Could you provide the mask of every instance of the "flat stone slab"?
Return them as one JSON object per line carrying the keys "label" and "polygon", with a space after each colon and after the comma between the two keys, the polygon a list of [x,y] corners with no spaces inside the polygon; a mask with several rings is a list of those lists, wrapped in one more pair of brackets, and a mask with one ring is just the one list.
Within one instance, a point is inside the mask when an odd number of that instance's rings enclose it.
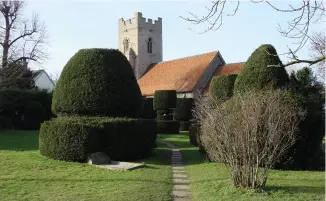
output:
{"label": "flat stone slab", "polygon": [[176,186],[175,184],[173,188],[176,190],[186,190],[190,189],[190,186],[188,185],[180,184],[176,184]]}
{"label": "flat stone slab", "polygon": [[173,178],[187,178],[187,176],[183,174],[173,174]]}
{"label": "flat stone slab", "polygon": [[175,178],[174,180],[173,178],[173,183],[182,184],[188,184],[189,182],[189,180],[185,179]]}
{"label": "flat stone slab", "polygon": [[183,158],[182,155],[172,155],[171,158]]}
{"label": "flat stone slab", "polygon": [[173,169],[173,173],[185,173],[187,172],[183,169],[179,170],[180,169]]}
{"label": "flat stone slab", "polygon": [[183,164],[181,163],[175,163],[171,165],[174,166],[182,166],[183,168]]}
{"label": "flat stone slab", "polygon": [[144,167],[146,165],[143,163],[137,163],[125,162],[115,161],[111,161],[111,164],[95,165],[93,163],[93,166],[99,167],[112,170],[122,170],[120,171],[132,170]]}
{"label": "flat stone slab", "polygon": [[185,171],[185,168],[182,166],[175,166],[171,168],[173,169],[171,170],[181,170]]}
{"label": "flat stone slab", "polygon": [[179,198],[177,197],[172,200],[174,201],[193,201],[189,198]]}
{"label": "flat stone slab", "polygon": [[173,196],[176,197],[182,197],[180,198],[190,197],[191,195],[192,194],[188,191],[184,190],[173,190]]}

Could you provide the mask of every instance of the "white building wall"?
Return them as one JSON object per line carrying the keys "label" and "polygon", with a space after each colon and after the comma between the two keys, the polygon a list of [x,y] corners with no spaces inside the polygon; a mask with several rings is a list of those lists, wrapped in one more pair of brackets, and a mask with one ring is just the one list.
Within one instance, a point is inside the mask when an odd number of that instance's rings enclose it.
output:
{"label": "white building wall", "polygon": [[[161,62],[163,59],[162,33],[162,18],[158,18],[158,20],[147,19],[142,17],[142,13],[138,12],[133,15],[132,19],[125,20],[122,18],[119,19],[119,50],[131,61],[130,50],[134,51],[133,58],[136,60],[131,62],[131,64],[133,67],[137,80],[140,79],[147,69],[150,64],[155,63]],[[148,46],[147,46],[149,38],[153,39],[152,40],[152,53],[148,53]],[[124,39],[129,41],[128,49],[129,50],[125,51],[124,44]]]}
{"label": "white building wall", "polygon": [[52,92],[55,87],[47,75],[43,72],[37,77],[37,79],[35,81],[35,85],[40,89],[46,89],[50,92]]}

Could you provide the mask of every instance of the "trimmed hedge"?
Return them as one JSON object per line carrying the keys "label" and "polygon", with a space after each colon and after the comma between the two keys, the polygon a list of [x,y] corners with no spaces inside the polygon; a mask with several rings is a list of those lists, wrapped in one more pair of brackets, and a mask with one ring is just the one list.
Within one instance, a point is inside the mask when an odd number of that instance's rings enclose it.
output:
{"label": "trimmed hedge", "polygon": [[[234,86],[234,94],[242,93],[248,90],[253,90],[251,89],[259,90],[268,87],[276,88],[285,86],[289,81],[289,77],[280,59],[277,55],[276,49],[271,45],[265,44],[256,49],[251,55],[243,68],[237,77]],[[278,67],[272,67],[274,66],[280,66]]]}
{"label": "trimmed hedge", "polygon": [[177,101],[176,108],[175,108],[173,113],[175,121],[176,120],[185,121],[190,121],[188,120],[192,119],[192,109],[194,106],[194,99],[192,98],[178,98]]}
{"label": "trimmed hedge", "polygon": [[89,154],[97,152],[105,152],[112,160],[122,160],[126,161],[142,159],[150,156],[155,145],[156,137],[156,124],[155,120],[141,119],[112,118],[100,117],[80,117],[72,116],[70,117],[60,117],[43,123],[41,127],[40,136],[40,151],[42,155],[55,159],[60,160],[81,162],[85,162]]}
{"label": "trimmed hedge", "polygon": [[176,94],[176,90],[156,90],[154,94],[153,109],[157,111],[158,110],[162,110],[166,109],[175,108],[176,106],[177,97]]}
{"label": "trimmed hedge", "polygon": [[192,123],[189,128],[189,141],[191,145],[196,146],[198,147],[199,143],[198,142],[199,138],[198,140],[198,134],[199,130],[198,132],[199,127],[196,123]]}
{"label": "trimmed hedge", "polygon": [[143,104],[142,111],[140,116],[141,118],[152,119],[156,119],[157,115],[156,111],[154,110],[153,109],[153,98],[149,98],[143,97]]}
{"label": "trimmed hedge", "polygon": [[159,110],[157,111],[157,115],[171,114],[173,114],[173,109],[166,109],[164,110]]}
{"label": "trimmed hedge", "polygon": [[37,130],[40,128],[41,124],[45,119],[46,115],[45,109],[41,103],[34,101],[30,101],[32,102],[27,103],[24,110],[23,121],[23,129],[30,130]]}
{"label": "trimmed hedge", "polygon": [[199,131],[200,127],[197,123],[193,123],[190,125],[189,132],[189,138],[190,144],[194,146],[199,147],[199,152],[203,157],[206,160],[210,162],[214,161],[210,159],[207,153],[207,152],[203,146],[202,147],[201,141],[199,135]]}
{"label": "trimmed hedge", "polygon": [[63,69],[54,91],[52,109],[55,114],[66,115],[108,116],[117,117],[134,117],[138,116],[142,105],[142,97],[138,84],[131,66],[127,59],[120,51],[112,49],[106,49],[95,48],[91,49],[81,49],[70,59]]}
{"label": "trimmed hedge", "polygon": [[233,96],[234,84],[237,77],[237,75],[235,74],[230,74],[232,75],[228,75],[214,76],[210,82],[209,91],[211,95],[215,100],[219,102],[223,102],[227,100]]}
{"label": "trimmed hedge", "polygon": [[97,152],[96,147],[96,139],[94,139],[96,136],[96,130],[84,124],[67,122],[63,121],[46,121],[41,125],[39,137],[39,148],[41,155],[57,160],[69,161],[76,162],[86,162],[89,153]]}
{"label": "trimmed hedge", "polygon": [[189,131],[189,130],[191,123],[190,121],[180,121],[180,126],[179,130],[182,131]]}
{"label": "trimmed hedge", "polygon": [[161,134],[178,134],[179,132],[180,122],[178,121],[171,120],[169,121],[157,121],[157,132]]}
{"label": "trimmed hedge", "polygon": [[27,104],[28,103],[33,101],[38,102],[44,107],[45,111],[45,120],[48,120],[54,116],[51,111],[52,94],[44,90],[37,90],[15,89],[0,89],[0,116],[3,116],[4,120],[2,123],[3,128],[7,129],[11,129],[13,128],[18,129],[22,129],[24,126],[21,120],[24,114],[24,110]]}
{"label": "trimmed hedge", "polygon": [[169,115],[159,115],[157,116],[157,120],[165,120],[163,121],[173,120],[173,115],[171,114],[167,114]]}

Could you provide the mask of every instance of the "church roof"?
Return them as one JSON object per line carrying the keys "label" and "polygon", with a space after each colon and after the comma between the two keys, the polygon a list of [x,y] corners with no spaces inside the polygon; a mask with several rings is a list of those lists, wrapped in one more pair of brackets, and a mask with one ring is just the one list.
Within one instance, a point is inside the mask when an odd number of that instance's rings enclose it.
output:
{"label": "church roof", "polygon": [[178,92],[191,92],[202,77],[205,71],[218,52],[215,51],[207,53],[178,59],[158,63],[150,66],[142,78],[138,80],[142,95],[153,95],[156,90],[175,90]]}
{"label": "church roof", "polygon": [[[239,74],[242,69],[244,66],[245,62],[237,62],[239,63],[234,63],[226,64],[217,68],[215,71],[213,76],[227,75],[232,74]],[[209,81],[205,88],[205,90],[207,90],[209,89],[210,81]]]}

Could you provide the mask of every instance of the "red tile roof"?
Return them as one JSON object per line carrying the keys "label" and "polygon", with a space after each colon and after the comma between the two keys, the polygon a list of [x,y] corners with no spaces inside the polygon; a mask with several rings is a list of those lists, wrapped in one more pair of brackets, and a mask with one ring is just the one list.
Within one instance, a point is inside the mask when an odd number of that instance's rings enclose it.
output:
{"label": "red tile roof", "polygon": [[[232,74],[236,74],[240,73],[241,70],[244,66],[245,62],[240,62],[238,63],[234,63],[226,64],[222,66],[217,68],[215,71],[213,76],[225,75]],[[209,88],[210,81],[209,81],[205,88],[205,90],[206,92]]]}
{"label": "red tile roof", "polygon": [[179,59],[154,64],[150,67],[142,78],[138,80],[142,95],[153,95],[156,90],[175,90],[178,92],[185,92],[192,91],[195,86],[200,79],[203,75],[205,71],[218,52],[214,51],[209,53],[187,57]]}

